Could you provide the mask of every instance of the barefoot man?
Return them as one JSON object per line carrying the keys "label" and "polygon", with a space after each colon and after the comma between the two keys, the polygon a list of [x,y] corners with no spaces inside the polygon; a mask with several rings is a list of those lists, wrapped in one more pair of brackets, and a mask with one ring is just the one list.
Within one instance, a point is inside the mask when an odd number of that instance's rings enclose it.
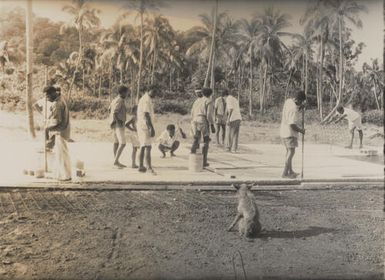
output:
{"label": "barefoot man", "polygon": [[125,131],[126,116],[127,112],[125,100],[129,92],[129,90],[126,86],[122,85],[118,89],[118,96],[111,102],[110,109],[110,126],[112,130],[113,128],[114,134],[114,142],[113,146],[114,160],[114,166],[119,168],[123,168],[127,166],[120,163],[119,160],[123,150],[126,146]]}
{"label": "barefoot man", "polygon": [[70,157],[68,149],[67,142],[70,138],[70,130],[69,111],[66,103],[62,97],[58,94],[58,90],[54,86],[49,86],[44,89],[44,93],[46,94],[48,101],[52,103],[46,126],[46,133],[55,135],[55,144],[54,148],[55,156],[55,170],[54,177],[61,181],[67,181],[71,180],[71,164]]}
{"label": "barefoot man", "polygon": [[297,91],[295,98],[290,98],[285,101],[283,109],[280,130],[280,136],[284,145],[286,148],[286,158],[284,170],[282,176],[284,178],[290,178],[292,179],[297,177],[299,173],[295,173],[292,168],[292,160],[295,153],[295,150],[298,145],[298,133],[305,134],[305,129],[298,127],[299,117],[299,111],[303,109],[304,103],[306,99],[306,94],[302,91]]}
{"label": "barefoot man", "polygon": [[[146,92],[140,99],[138,104],[137,115],[137,129],[138,137],[140,145],[139,166],[139,172],[145,172],[147,171],[155,175],[156,174],[152,167],[151,160],[151,154],[152,144],[155,134],[155,130],[153,125],[154,117],[154,108],[152,99],[154,98],[158,90],[157,86],[151,84]],[[147,169],[144,165],[144,158],[146,161]]]}

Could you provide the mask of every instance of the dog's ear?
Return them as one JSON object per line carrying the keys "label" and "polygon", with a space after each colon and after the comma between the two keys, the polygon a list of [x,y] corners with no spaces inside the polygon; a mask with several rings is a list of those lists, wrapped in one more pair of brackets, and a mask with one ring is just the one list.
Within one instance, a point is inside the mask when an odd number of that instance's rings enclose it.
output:
{"label": "dog's ear", "polygon": [[240,186],[241,185],[236,184],[232,184],[232,188],[233,187],[237,190],[239,190]]}

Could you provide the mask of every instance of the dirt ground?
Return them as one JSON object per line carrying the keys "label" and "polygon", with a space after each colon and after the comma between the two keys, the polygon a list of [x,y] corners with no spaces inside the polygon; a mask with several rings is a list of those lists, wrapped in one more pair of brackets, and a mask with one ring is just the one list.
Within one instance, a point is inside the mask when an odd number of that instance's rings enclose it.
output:
{"label": "dirt ground", "polygon": [[229,232],[225,230],[235,216],[236,202],[235,192],[163,191],[107,191],[103,192],[79,191],[25,191],[0,193],[0,279],[245,279],[245,274],[248,279],[384,279],[384,263],[383,192],[380,186],[376,189],[342,190],[328,190],[254,191],[261,215],[261,222],[265,231],[253,242],[249,242],[238,235],[237,231]]}

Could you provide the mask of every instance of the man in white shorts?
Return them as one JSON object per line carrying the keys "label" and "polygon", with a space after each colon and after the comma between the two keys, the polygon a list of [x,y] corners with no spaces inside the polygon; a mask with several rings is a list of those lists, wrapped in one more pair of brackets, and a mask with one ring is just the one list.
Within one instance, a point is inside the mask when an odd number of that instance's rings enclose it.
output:
{"label": "man in white shorts", "polygon": [[[154,108],[152,100],[155,96],[158,90],[157,86],[151,85],[140,99],[138,103],[137,114],[137,129],[138,137],[140,145],[139,166],[139,172],[144,172],[148,171],[155,175],[156,174],[152,167],[151,162],[151,152],[152,144],[155,134],[153,123],[154,119]],[[144,157],[146,160],[146,164],[148,168],[144,167]]]}
{"label": "man in white shorts", "polygon": [[119,168],[123,168],[127,166],[120,163],[119,159],[126,144],[125,133],[125,127],[127,110],[126,107],[125,100],[129,92],[129,90],[126,86],[122,85],[118,89],[118,96],[111,102],[110,107],[110,126],[112,130],[113,128],[114,134],[114,142],[113,146],[114,160],[114,166]]}
{"label": "man in white shorts", "polygon": [[354,137],[354,132],[357,128],[359,135],[360,144],[359,148],[362,149],[363,147],[363,143],[362,145],[363,140],[362,121],[361,115],[357,112],[351,109],[345,107],[339,106],[337,109],[337,114],[338,118],[334,122],[337,123],[343,119],[346,118],[348,121],[348,127],[351,134],[351,140],[349,145],[344,148],[351,149],[352,149]]}

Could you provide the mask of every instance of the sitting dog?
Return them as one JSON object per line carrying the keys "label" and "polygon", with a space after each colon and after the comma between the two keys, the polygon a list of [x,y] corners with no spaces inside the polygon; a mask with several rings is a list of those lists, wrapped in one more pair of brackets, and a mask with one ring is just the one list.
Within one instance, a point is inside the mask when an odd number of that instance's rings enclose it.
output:
{"label": "sitting dog", "polygon": [[250,190],[253,185],[240,184],[242,185],[233,185],[233,187],[237,189],[238,203],[237,214],[232,224],[228,229],[230,232],[239,220],[239,231],[240,235],[249,238],[255,238],[260,232],[262,228],[259,219],[259,214],[258,209],[256,205],[254,196]]}

